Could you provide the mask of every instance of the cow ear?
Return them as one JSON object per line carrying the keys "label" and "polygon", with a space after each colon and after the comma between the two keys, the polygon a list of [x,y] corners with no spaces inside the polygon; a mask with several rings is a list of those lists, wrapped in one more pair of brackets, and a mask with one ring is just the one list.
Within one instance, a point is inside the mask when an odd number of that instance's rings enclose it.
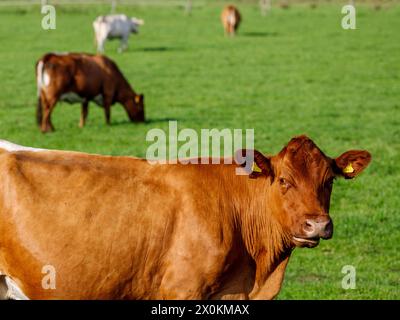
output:
{"label": "cow ear", "polygon": [[265,157],[262,153],[256,150],[242,149],[237,151],[235,155],[235,159],[236,163],[244,167],[250,178],[257,178],[263,176],[271,176],[273,172],[270,159],[269,157]]}
{"label": "cow ear", "polygon": [[141,99],[141,95],[136,95],[135,98],[134,97],[136,103],[140,103]]}
{"label": "cow ear", "polygon": [[335,159],[334,162],[335,169],[335,173],[344,177],[347,179],[352,179],[364,170],[369,164],[371,160],[371,155],[368,151],[362,150],[351,150],[344,153],[340,156]]}

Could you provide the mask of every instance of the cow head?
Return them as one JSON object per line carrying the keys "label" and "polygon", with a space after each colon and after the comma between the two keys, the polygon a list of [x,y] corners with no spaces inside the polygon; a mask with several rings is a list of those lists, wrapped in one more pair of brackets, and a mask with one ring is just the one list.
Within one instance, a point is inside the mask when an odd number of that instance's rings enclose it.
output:
{"label": "cow head", "polygon": [[299,247],[314,247],[318,245],[320,238],[325,239],[331,238],[333,233],[333,224],[329,214],[330,199],[334,178],[343,177],[351,180],[367,167],[371,159],[370,153],[366,151],[352,150],[346,152],[336,158],[327,157],[307,136],[300,136],[292,139],[276,156],[266,157],[258,151],[254,151],[254,167],[250,177],[258,179],[268,179],[269,189],[269,203],[274,217],[282,226],[291,240],[291,245]]}
{"label": "cow head", "polygon": [[144,107],[144,96],[143,94],[139,94],[133,93],[131,96],[130,94],[128,99],[127,99],[122,103],[128,115],[129,119],[133,122],[144,122],[145,120]]}
{"label": "cow head", "polygon": [[143,25],[144,23],[144,21],[143,20],[132,17],[130,21],[131,28],[131,32],[134,33],[138,33],[139,31],[139,26]]}

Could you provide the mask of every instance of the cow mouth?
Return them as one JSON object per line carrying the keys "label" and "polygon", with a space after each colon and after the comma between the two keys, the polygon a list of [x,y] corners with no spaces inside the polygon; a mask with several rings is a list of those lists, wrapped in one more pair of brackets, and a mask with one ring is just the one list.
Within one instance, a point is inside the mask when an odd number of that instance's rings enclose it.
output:
{"label": "cow mouth", "polygon": [[293,241],[297,247],[306,247],[311,248],[316,247],[319,243],[319,237],[313,238],[304,238],[293,236]]}

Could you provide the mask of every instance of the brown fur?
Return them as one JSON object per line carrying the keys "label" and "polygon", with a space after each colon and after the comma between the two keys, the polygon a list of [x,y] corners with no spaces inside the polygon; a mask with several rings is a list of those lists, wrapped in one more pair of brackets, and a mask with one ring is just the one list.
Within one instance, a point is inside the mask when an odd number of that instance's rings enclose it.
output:
{"label": "brown fur", "polygon": [[241,16],[238,10],[235,6],[231,5],[227,5],[223,10],[221,14],[221,19],[225,32],[225,34],[233,36],[236,34],[237,30],[238,29],[241,22]]}
{"label": "brown fur", "polygon": [[[303,246],[292,239],[294,235],[301,236],[304,219],[312,217],[324,217],[328,215],[331,186],[325,182],[341,173],[336,170],[355,161],[355,174],[360,172],[369,164],[370,156],[367,151],[350,151],[335,159],[327,158],[310,139],[303,136],[294,139],[275,157],[258,156],[255,160],[260,167],[269,168],[256,178],[234,174],[238,165],[181,165],[152,165],[142,159],[93,155],[74,152],[51,151],[35,152],[24,151],[10,152],[0,149],[0,272],[11,277],[29,298],[36,299],[271,299],[278,294],[291,252],[297,246]],[[57,284],[55,290],[41,288],[41,267],[52,264],[56,270]],[[281,183],[281,177],[293,179],[291,188]]]}
{"label": "brown fur", "polygon": [[50,53],[43,56],[36,64],[36,78],[39,61],[43,62],[43,72],[46,72],[50,77],[50,84],[41,88],[39,93],[37,115],[37,121],[43,132],[53,131],[54,127],[51,121],[51,114],[57,102],[64,93],[72,92],[76,93],[83,98],[80,126],[84,126],[88,112],[88,103],[100,94],[103,96],[103,105],[106,117],[106,122],[110,124],[110,107],[115,103],[119,103],[123,105],[131,121],[144,121],[144,114],[143,95],[139,95],[135,93],[117,66],[113,61],[102,55],[96,55],[72,53],[64,55],[51,54]]}

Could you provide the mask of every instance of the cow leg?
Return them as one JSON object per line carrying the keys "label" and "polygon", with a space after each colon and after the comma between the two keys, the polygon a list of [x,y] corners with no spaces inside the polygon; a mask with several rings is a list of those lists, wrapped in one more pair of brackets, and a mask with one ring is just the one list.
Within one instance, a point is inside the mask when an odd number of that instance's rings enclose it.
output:
{"label": "cow leg", "polygon": [[104,94],[103,96],[104,102],[103,104],[105,113],[106,123],[108,125],[110,125],[111,109],[111,102],[109,98],[108,97],[106,98]]}
{"label": "cow leg", "polygon": [[104,52],[104,40],[99,34],[95,33],[94,41],[97,52],[102,53]]}
{"label": "cow leg", "polygon": [[39,127],[40,129],[41,125],[43,116],[42,113],[43,109],[42,104],[42,94],[41,92],[38,98],[37,108],[36,112],[36,116],[37,124]]}
{"label": "cow leg", "polygon": [[121,39],[119,50],[118,49],[119,53],[120,53],[126,50],[128,46],[128,36],[123,36]]}
{"label": "cow leg", "polygon": [[[256,279],[256,284],[251,293],[250,294],[250,299],[255,300],[271,300],[275,298],[278,294],[281,288],[285,272],[290,256],[290,253],[286,258],[279,263],[275,269],[266,278],[262,280]],[[265,270],[265,267],[261,267],[262,270]],[[259,269],[259,266],[256,267]]]}
{"label": "cow leg", "polygon": [[102,38],[98,40],[98,52],[103,53],[104,53],[104,49],[105,39]]}
{"label": "cow leg", "polygon": [[82,104],[81,115],[81,117],[79,125],[82,129],[85,125],[88,113],[88,106],[89,102],[86,100],[84,100]]}
{"label": "cow leg", "polygon": [[202,283],[202,277],[196,275],[191,272],[181,272],[184,269],[189,270],[193,270],[192,266],[188,269],[184,267],[186,266],[181,265],[182,269],[178,270],[171,269],[166,272],[160,285],[157,299],[168,300],[200,300],[206,298],[202,291],[203,286]]}
{"label": "cow leg", "polygon": [[235,35],[235,30],[233,25],[231,23],[230,28],[230,34],[233,38]]}
{"label": "cow leg", "polygon": [[53,124],[52,126],[51,118],[51,114],[54,108],[57,101],[57,99],[55,98],[48,100],[50,99],[43,98],[42,101],[43,114],[41,126],[41,131],[44,133],[55,130]]}
{"label": "cow leg", "polygon": [[[217,283],[220,285],[218,278],[224,269],[224,263],[227,253],[225,250],[204,248],[199,248],[196,253],[185,251],[193,247],[194,244],[189,241],[182,247],[171,251],[169,258],[166,258],[165,262],[168,267],[166,268],[161,281],[156,299],[177,300],[195,300],[210,299]],[[199,264],[199,259],[205,260]],[[203,239],[209,239],[205,235]]]}
{"label": "cow leg", "polygon": [[239,257],[235,263],[231,265],[229,269],[225,270],[218,281],[220,285],[218,289],[208,298],[214,300],[245,300],[249,299],[249,294],[252,290],[254,285],[255,277],[255,268],[253,264],[253,259],[246,254]]}

